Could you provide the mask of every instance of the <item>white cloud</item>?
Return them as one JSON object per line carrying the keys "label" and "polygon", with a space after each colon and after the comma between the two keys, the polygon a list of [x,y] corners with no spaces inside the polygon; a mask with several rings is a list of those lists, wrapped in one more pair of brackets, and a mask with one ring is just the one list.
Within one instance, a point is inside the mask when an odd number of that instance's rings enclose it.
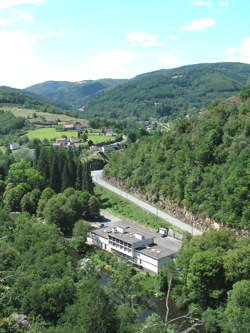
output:
{"label": "white cloud", "polygon": [[33,16],[29,13],[23,10],[17,9],[13,9],[12,11],[12,15],[16,22],[19,18],[20,19],[28,21],[26,20],[32,20],[33,18]]}
{"label": "white cloud", "polygon": [[169,35],[169,37],[168,35],[169,39],[176,40],[177,38],[177,36],[173,35]]}
{"label": "white cloud", "polygon": [[210,7],[211,4],[210,1],[192,1],[193,6],[194,5],[201,6],[205,6]]}
{"label": "white cloud", "polygon": [[229,48],[225,50],[225,54],[230,55],[234,53],[239,51],[240,49],[241,48],[231,47],[233,48]]}
{"label": "white cloud", "polygon": [[8,19],[0,19],[0,27],[2,27],[6,26],[10,24],[10,20]]}
{"label": "white cloud", "polygon": [[249,57],[250,59],[250,37],[245,37],[243,38],[242,39],[241,47],[241,51],[243,55],[244,56]]}
{"label": "white cloud", "polygon": [[181,65],[181,62],[179,58],[173,55],[169,55],[165,53],[163,53],[153,52],[152,54],[165,66],[172,67],[176,67]]}
{"label": "white cloud", "polygon": [[58,68],[61,66],[44,64],[43,59],[39,59],[39,56],[35,54],[34,47],[41,38],[49,37],[50,36],[41,35],[29,34],[21,30],[7,31],[0,30],[0,45],[4,45],[4,49],[0,54],[0,85],[5,85],[13,87],[24,88],[32,84],[45,81],[50,79],[65,80],[72,78],[72,69],[65,66],[62,68]]}
{"label": "white cloud", "polygon": [[33,16],[28,12],[20,9],[10,8],[8,8],[6,12],[2,14],[2,18],[0,20],[0,27],[6,27],[12,25],[21,21],[24,21],[25,23],[25,24],[30,21],[33,20]]}
{"label": "white cloud", "polygon": [[1,82],[0,84],[13,86],[16,87],[22,85],[33,70],[35,65],[36,61],[35,57],[32,51],[33,46],[36,41],[36,39],[22,31],[16,30],[18,31],[0,31],[0,45],[4,45],[4,52],[0,52],[0,64]]}
{"label": "white cloud", "polygon": [[44,0],[0,0],[0,7],[7,7],[19,5],[31,4],[35,4],[40,3],[46,1]]}
{"label": "white cloud", "polygon": [[150,34],[140,33],[135,32],[133,33],[127,33],[126,35],[126,39],[130,41],[130,46],[133,47],[139,46],[146,47],[150,47],[161,46],[162,44],[162,43],[158,41],[158,37],[154,34]]}
{"label": "white cloud", "polygon": [[121,49],[119,50],[109,51],[100,53],[94,56],[90,61],[87,68],[87,73],[83,73],[81,77],[90,77],[94,79],[98,78],[109,77],[127,77],[127,65],[135,59],[135,55],[132,53]]}
{"label": "white cloud", "polygon": [[206,18],[201,18],[196,20],[192,20],[189,24],[190,25],[185,26],[181,26],[180,29],[186,31],[199,31],[204,29],[215,25],[215,20],[212,18],[208,17]]}
{"label": "white cloud", "polygon": [[250,63],[250,37],[243,37],[241,41],[241,45],[239,47],[235,47],[229,48],[225,50],[225,54],[229,55],[233,55],[232,56],[223,60],[224,61],[237,62]]}
{"label": "white cloud", "polygon": [[220,7],[228,7],[229,3],[226,1],[222,1],[217,5]]}

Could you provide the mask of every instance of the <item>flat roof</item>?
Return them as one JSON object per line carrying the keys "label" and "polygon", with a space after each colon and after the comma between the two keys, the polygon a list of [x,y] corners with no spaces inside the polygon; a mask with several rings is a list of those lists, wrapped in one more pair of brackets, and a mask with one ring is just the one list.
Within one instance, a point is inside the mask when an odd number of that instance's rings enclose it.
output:
{"label": "flat roof", "polygon": [[[140,242],[149,240],[153,240],[153,236],[148,237],[150,236],[144,234],[144,233],[136,231],[127,224],[122,224],[120,223],[116,225],[116,229],[118,227],[125,229],[125,233],[119,232],[120,231],[113,232],[113,228],[109,227],[104,227],[91,230],[91,232],[96,234],[107,239],[110,237],[108,236],[110,236],[128,243],[131,244],[135,244]],[[139,234],[143,236],[145,237],[141,240],[135,237],[135,234]]]}
{"label": "flat roof", "polygon": [[[150,250],[153,248],[142,248],[141,252],[154,258],[158,258],[168,256],[172,254],[177,252],[181,247],[181,242],[171,238],[167,237],[162,238],[162,235],[154,231],[149,229],[142,225],[135,224],[129,221],[123,220],[111,222],[103,222],[104,226],[100,228],[96,228],[91,230],[92,233],[100,236],[108,240],[108,236],[109,234],[114,237],[123,240],[128,243],[132,244],[132,238],[128,238],[126,241],[124,235],[128,236],[128,234],[122,234],[117,232],[115,233],[112,232],[112,227],[117,227],[115,228],[121,227],[126,229],[127,233],[140,234],[144,236],[144,241],[151,239],[153,239],[154,249],[160,251],[160,253]],[[136,242],[141,242],[139,239],[135,239]]]}
{"label": "flat roof", "polygon": [[145,237],[146,236],[141,233],[137,233],[139,234],[143,236],[144,236],[144,238],[143,239],[139,239],[135,237],[136,232],[130,230],[126,230],[126,232],[125,233],[117,232],[112,232],[108,234],[108,235],[120,240],[121,240],[130,244],[135,244],[139,242],[150,240],[153,240],[153,237]]}
{"label": "flat roof", "polygon": [[156,244],[153,245],[153,246],[137,249],[136,250],[136,251],[153,258],[155,259],[159,259],[162,258],[167,257],[175,253],[175,252],[169,249],[164,248]]}

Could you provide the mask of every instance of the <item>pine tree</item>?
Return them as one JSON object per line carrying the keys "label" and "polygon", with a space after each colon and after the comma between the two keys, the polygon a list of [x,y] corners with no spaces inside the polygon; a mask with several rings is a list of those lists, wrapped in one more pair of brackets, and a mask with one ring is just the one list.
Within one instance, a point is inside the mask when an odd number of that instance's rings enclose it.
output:
{"label": "pine tree", "polygon": [[83,166],[82,179],[82,191],[85,191],[89,193],[93,194],[93,192],[94,184],[93,184],[89,166],[87,162],[84,162]]}
{"label": "pine tree", "polygon": [[70,173],[68,165],[68,161],[65,161],[62,174],[61,181],[61,192],[62,192],[67,188],[72,187],[71,184],[72,184],[71,180]]}
{"label": "pine tree", "polygon": [[53,156],[52,163],[50,170],[49,186],[56,192],[60,192],[61,186],[61,179],[60,172],[58,166],[58,159],[56,154]]}
{"label": "pine tree", "polygon": [[77,163],[77,167],[76,176],[75,188],[78,190],[81,190],[82,189],[82,185],[83,169],[82,164],[80,160],[80,158]]}

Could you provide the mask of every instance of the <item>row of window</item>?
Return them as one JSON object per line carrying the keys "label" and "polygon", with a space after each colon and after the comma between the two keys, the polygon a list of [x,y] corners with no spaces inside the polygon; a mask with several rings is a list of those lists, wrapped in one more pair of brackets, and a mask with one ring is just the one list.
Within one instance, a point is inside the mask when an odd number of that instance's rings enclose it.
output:
{"label": "row of window", "polygon": [[116,243],[117,242],[109,241],[109,244],[116,247],[116,248],[127,252],[130,253],[132,252],[131,248],[126,247]]}
{"label": "row of window", "polygon": [[121,240],[109,235],[109,241],[111,241],[116,242],[116,243],[124,246],[130,248],[132,247],[131,244],[130,244],[126,242]]}

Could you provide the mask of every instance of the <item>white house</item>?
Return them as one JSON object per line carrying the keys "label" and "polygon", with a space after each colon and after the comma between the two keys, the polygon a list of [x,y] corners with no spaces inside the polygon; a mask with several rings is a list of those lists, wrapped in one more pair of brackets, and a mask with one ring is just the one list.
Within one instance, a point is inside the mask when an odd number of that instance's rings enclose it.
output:
{"label": "white house", "polygon": [[11,143],[10,146],[10,150],[18,150],[20,147],[19,143]]}
{"label": "white house", "polygon": [[141,227],[135,227],[128,222],[120,221],[109,227],[107,222],[106,227],[96,228],[90,231],[88,241],[89,243],[97,246],[118,256],[122,257],[140,267],[155,273],[158,273],[159,269],[164,266],[167,261],[177,252],[172,249],[168,248],[168,241],[164,237],[165,243],[163,247],[161,239],[161,245],[157,244],[158,241],[154,237]]}
{"label": "white house", "polygon": [[113,135],[113,130],[111,129],[106,129],[106,136],[112,137]]}

